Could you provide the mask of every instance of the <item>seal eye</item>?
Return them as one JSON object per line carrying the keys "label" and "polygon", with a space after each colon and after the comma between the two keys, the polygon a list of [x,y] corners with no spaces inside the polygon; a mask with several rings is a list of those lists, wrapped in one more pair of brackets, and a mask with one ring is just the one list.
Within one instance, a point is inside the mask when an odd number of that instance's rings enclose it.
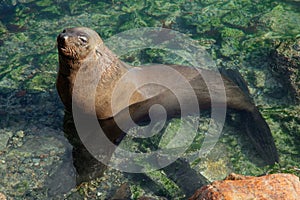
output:
{"label": "seal eye", "polygon": [[88,40],[87,37],[83,36],[78,36],[78,38],[83,44],[87,44]]}

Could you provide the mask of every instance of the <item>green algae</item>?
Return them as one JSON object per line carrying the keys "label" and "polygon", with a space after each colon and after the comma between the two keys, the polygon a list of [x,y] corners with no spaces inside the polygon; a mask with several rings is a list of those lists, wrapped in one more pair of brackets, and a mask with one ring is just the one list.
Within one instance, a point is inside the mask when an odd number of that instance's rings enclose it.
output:
{"label": "green algae", "polygon": [[[56,75],[53,73],[39,73],[33,77],[26,85],[26,88],[30,88],[30,90],[37,91],[45,91],[50,88],[54,88],[55,84],[55,79]],[[46,86],[47,84],[47,88]]]}
{"label": "green algae", "polygon": [[233,56],[239,54],[241,50],[240,43],[241,40],[245,35],[241,30],[229,28],[224,28],[221,32],[221,36],[223,41],[222,44],[222,46],[220,50],[220,53],[224,56],[228,57]]}
{"label": "green algae", "polygon": [[156,183],[160,185],[164,190],[162,193],[163,196],[167,196],[173,198],[183,198],[184,196],[182,193],[181,189],[171,180],[168,178],[167,177],[165,173],[161,171],[155,171],[147,173],[147,176]]}
{"label": "green algae", "polygon": [[274,7],[272,11],[268,13],[264,16],[262,21],[266,24],[268,25],[271,30],[271,31],[265,34],[266,39],[267,38],[287,38],[296,37],[300,32],[299,24],[300,22],[300,13],[294,10],[294,8],[290,6],[284,5],[279,5],[275,7]]}
{"label": "green algae", "polygon": [[[16,21],[21,26],[32,27],[28,33],[36,46],[40,43],[45,45],[39,45],[39,48],[31,47],[37,51],[43,52],[50,47],[49,41],[54,41],[54,36],[48,37],[48,34],[54,29],[57,34],[60,30],[52,26],[47,28],[48,32],[43,31],[39,28],[42,21],[35,20],[38,16],[33,12],[34,6],[41,7],[39,11],[41,17],[44,12],[44,16],[48,16],[51,12],[51,17],[56,18],[64,12],[58,9],[64,4],[65,11],[70,12],[74,15],[82,13],[78,8],[82,9],[93,14],[83,16],[82,20],[78,19],[70,23],[70,19],[66,24],[66,26],[84,24],[94,24],[90,27],[100,27],[96,28],[103,37],[109,37],[115,33],[133,28],[149,26],[159,26],[166,25],[178,27],[180,30],[182,26],[181,23],[182,19],[187,18],[188,21],[184,21],[187,27],[194,24],[201,32],[210,31],[212,27],[223,27],[222,23],[219,19],[230,9],[239,9],[244,6],[250,7],[254,5],[250,3],[242,4],[238,2],[218,2],[204,3],[199,8],[193,3],[188,3],[184,1],[180,2],[161,2],[157,1],[151,2],[113,2],[113,7],[108,3],[92,3],[88,4],[84,1],[72,2],[68,4],[64,2],[57,2],[57,4],[52,4],[48,1],[27,1],[26,3],[18,4],[14,9]],[[32,83],[26,84],[33,90],[36,88],[47,88],[48,81],[45,82],[33,80]],[[231,47],[235,48],[235,43],[224,44],[222,52],[226,55],[231,55],[232,51]],[[28,41],[28,35],[13,36],[19,41],[23,43]],[[186,15],[181,12],[185,10],[191,12],[191,15]],[[39,86],[33,87],[34,84],[45,84],[45,86]],[[42,39],[37,36],[42,33],[45,33]],[[262,11],[262,9],[267,7],[267,2],[265,7],[255,10]],[[45,20],[42,24],[50,23]],[[63,22],[64,18],[57,20]],[[214,9],[218,7],[223,9]],[[98,12],[99,8],[102,12]],[[194,13],[197,17],[193,17]],[[194,23],[189,20],[196,21]],[[54,65],[51,69],[55,69]],[[31,32],[35,28],[36,30]],[[246,17],[241,18],[245,19]]]}

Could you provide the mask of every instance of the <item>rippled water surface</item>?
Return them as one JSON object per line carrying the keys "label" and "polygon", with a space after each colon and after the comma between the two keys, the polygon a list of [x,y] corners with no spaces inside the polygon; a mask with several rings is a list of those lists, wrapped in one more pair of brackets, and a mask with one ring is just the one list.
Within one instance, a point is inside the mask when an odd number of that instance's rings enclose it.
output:
{"label": "rippled water surface", "polygon": [[[243,121],[238,115],[232,114],[231,118],[224,128],[222,136],[213,151],[202,158],[194,159],[188,164],[178,165],[193,170],[185,175],[191,179],[202,175],[209,181],[221,179],[232,172],[250,175],[258,175],[275,172],[289,172],[300,176],[300,105],[300,0],[272,1],[229,0],[221,1],[210,0],[206,1],[181,0],[177,1],[148,0],[138,1],[107,1],[68,1],[2,0],[0,6],[0,167],[0,192],[10,199],[84,199],[104,199],[111,198],[121,186],[130,190],[130,198],[135,199],[141,196],[151,196],[156,199],[186,198],[188,185],[175,181],[176,176],[171,167],[146,174],[128,174],[108,168],[103,176],[77,187],[75,182],[76,172],[72,163],[72,147],[64,136],[63,127],[64,109],[56,92],[55,83],[58,64],[56,45],[56,37],[65,27],[86,26],[96,30],[105,41],[118,33],[136,28],[149,27],[161,27],[171,29],[185,34],[205,48],[218,67],[238,70],[247,83],[251,96],[269,125],[279,152],[280,162],[273,166],[262,166],[258,164],[260,159],[246,136],[242,127]],[[183,59],[170,56],[163,51],[148,48],[140,51],[134,51],[122,56],[123,60],[134,65],[157,62],[179,64],[185,63]],[[204,118],[198,132],[199,136],[190,147],[186,155],[198,150],[201,137],[205,132],[207,119]],[[141,140],[129,141],[125,140],[123,145],[127,145],[136,150],[144,151],[149,150]],[[166,130],[171,133],[180,122],[173,120]]]}

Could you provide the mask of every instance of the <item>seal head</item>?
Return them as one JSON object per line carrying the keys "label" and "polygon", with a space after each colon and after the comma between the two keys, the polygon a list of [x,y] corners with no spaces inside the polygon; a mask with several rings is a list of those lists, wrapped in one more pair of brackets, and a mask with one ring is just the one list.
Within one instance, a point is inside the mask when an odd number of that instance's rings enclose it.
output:
{"label": "seal head", "polygon": [[58,35],[57,39],[58,49],[59,55],[64,57],[64,59],[70,59],[75,61],[78,60],[82,60],[86,58],[90,54],[95,52],[92,51],[98,50],[97,46],[103,44],[103,42],[99,36],[96,32],[90,29],[83,27],[77,27],[75,28],[69,28],[65,29]]}
{"label": "seal head", "polygon": [[[71,113],[72,107],[72,101],[81,110],[88,114],[93,113],[89,101],[87,100],[95,90],[94,86],[96,86],[97,93],[95,101],[97,116],[100,119],[109,118],[113,116],[111,106],[111,97],[115,84],[127,70],[125,64],[118,59],[116,55],[111,52],[104,44],[98,33],[91,29],[85,27],[66,28],[57,36],[57,45],[59,57],[59,71],[57,79],[57,90],[67,110]],[[86,94],[76,93],[73,89],[76,81],[80,83],[80,88],[87,93]],[[136,93],[133,98],[140,98],[140,95]],[[78,73],[83,75],[77,78]],[[85,78],[80,79],[82,76]]]}

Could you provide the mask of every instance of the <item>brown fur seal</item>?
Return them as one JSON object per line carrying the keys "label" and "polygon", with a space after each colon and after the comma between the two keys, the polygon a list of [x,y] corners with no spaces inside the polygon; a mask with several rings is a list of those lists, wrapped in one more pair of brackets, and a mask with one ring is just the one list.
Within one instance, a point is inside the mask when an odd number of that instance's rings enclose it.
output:
{"label": "brown fur seal", "polygon": [[[74,82],[79,69],[83,70],[87,74],[84,78],[82,84],[83,89],[87,91],[91,89],[88,85],[98,82],[95,98],[95,104],[96,114],[99,121],[109,139],[114,141],[120,137],[121,131],[115,126],[114,119],[117,117],[125,122],[129,116],[123,114],[123,109],[128,107],[132,118],[137,122],[148,118],[148,110],[152,105],[157,104],[163,105],[166,109],[169,117],[175,116],[180,114],[180,106],[177,100],[178,96],[188,105],[190,96],[196,94],[200,109],[205,109],[210,108],[211,103],[210,94],[206,85],[208,84],[214,88],[213,94],[218,95],[219,91],[218,84],[213,81],[217,79],[218,74],[212,71],[201,69],[201,76],[195,68],[177,65],[167,65],[171,68],[182,75],[188,82],[194,91],[181,90],[179,94],[175,95],[169,89],[153,84],[149,84],[135,89],[127,102],[123,97],[133,90],[136,83],[141,81],[150,77],[155,81],[163,79],[168,79],[174,83],[176,87],[180,88],[182,84],[177,80],[173,80],[172,76],[162,76],[155,65],[144,67],[136,67],[128,66],[117,58],[104,44],[99,35],[94,31],[88,28],[82,27],[65,29],[57,38],[59,57],[59,70],[57,80],[57,89],[63,103],[68,111],[72,112],[72,103],[85,113],[91,113],[93,107],[86,102],[90,102],[90,95],[82,96],[78,95],[73,92]],[[228,108],[236,110],[241,112],[245,118],[247,131],[254,144],[262,156],[269,165],[278,162],[278,154],[269,127],[249,97],[233,81],[222,75],[226,93],[226,98],[225,102],[220,99],[220,104],[226,103]],[[118,81],[129,71],[134,71],[134,75],[130,80],[126,80],[122,86],[122,90],[116,95],[118,100],[113,106],[111,105],[113,92]],[[203,80],[202,76],[208,77],[209,83]],[[96,75],[100,80],[99,82],[92,79]]]}

